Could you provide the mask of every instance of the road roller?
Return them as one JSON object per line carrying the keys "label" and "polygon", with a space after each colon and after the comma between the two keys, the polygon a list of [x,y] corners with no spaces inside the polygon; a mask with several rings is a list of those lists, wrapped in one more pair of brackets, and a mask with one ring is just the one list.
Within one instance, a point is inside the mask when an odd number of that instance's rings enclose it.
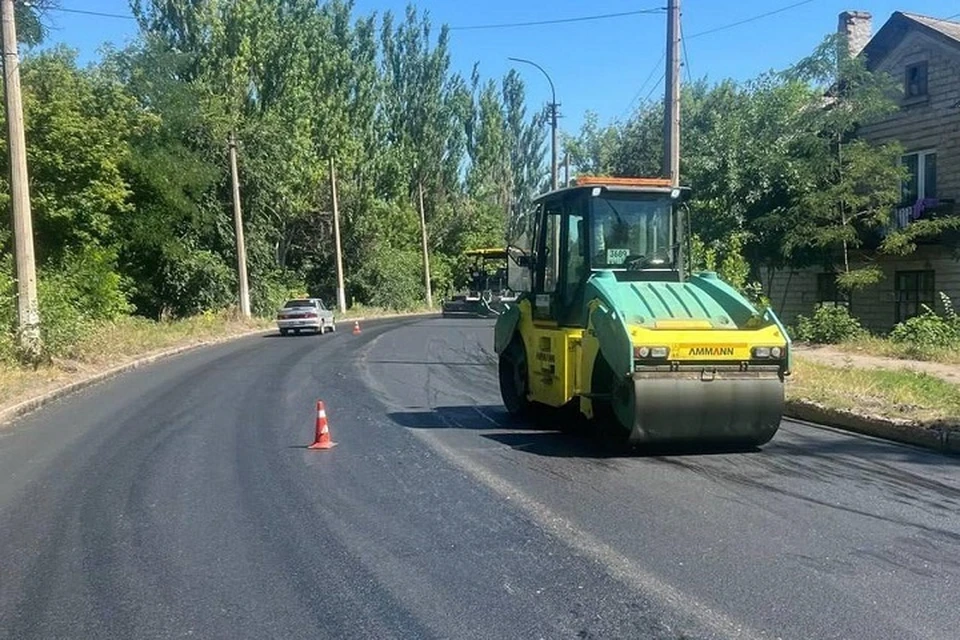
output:
{"label": "road roller", "polygon": [[758,447],[770,441],[777,432],[784,409],[784,382],[791,369],[791,340],[772,308],[759,308],[712,271],[688,273],[684,214],[691,190],[660,178],[581,177],[571,185],[542,194],[535,199],[526,234],[510,248],[508,267],[509,288],[520,293],[497,318],[494,335],[502,400],[510,415],[532,417],[553,408],[551,415],[572,417],[625,446],[653,445]]}

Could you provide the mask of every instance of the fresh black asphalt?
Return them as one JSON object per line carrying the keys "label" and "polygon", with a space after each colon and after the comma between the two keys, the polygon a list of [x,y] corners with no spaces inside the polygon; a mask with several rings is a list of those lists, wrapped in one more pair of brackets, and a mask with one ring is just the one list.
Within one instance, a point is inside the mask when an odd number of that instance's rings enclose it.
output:
{"label": "fresh black asphalt", "polygon": [[[510,423],[500,406],[490,320],[432,318],[370,323],[356,336],[346,324],[327,336],[252,337],[160,362],[80,392],[0,429],[0,638],[664,638],[931,639],[960,637],[960,611],[955,605],[960,573],[960,480],[957,459],[786,420],[776,438],[761,450],[735,453],[665,452],[614,455],[589,435]],[[316,400],[325,400],[335,449],[310,451]]]}

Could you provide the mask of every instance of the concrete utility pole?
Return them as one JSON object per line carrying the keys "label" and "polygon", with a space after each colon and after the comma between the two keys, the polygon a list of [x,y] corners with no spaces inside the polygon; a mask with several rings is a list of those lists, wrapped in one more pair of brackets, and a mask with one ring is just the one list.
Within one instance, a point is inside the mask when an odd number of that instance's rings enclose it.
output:
{"label": "concrete utility pole", "polygon": [[338,307],[341,313],[346,312],[346,307],[340,233],[338,202],[335,167],[334,159],[332,157],[329,162],[330,166],[330,175],[333,213],[336,260],[337,284],[337,301]]}
{"label": "concrete utility pole", "polygon": [[510,56],[509,60],[530,64],[540,70],[547,79],[551,89],[551,102],[548,106],[550,111],[551,131],[551,154],[552,158],[551,167],[551,189],[555,191],[558,187],[558,159],[557,140],[558,118],[558,105],[556,101],[556,97],[554,85],[551,78],[541,66],[529,60],[511,57]]}
{"label": "concrete utility pole", "polygon": [[667,15],[667,38],[664,110],[664,142],[663,175],[671,179],[674,186],[679,186],[680,134],[680,38],[680,0],[668,0]]}
{"label": "concrete utility pole", "polygon": [[425,213],[423,193],[422,182],[418,182],[419,205],[421,230],[425,289],[428,309],[433,307],[428,250],[428,242],[426,225],[425,220]]}
{"label": "concrete utility pole", "polygon": [[26,153],[24,124],[22,110],[18,49],[13,0],[2,0],[0,11],[2,15],[2,34],[5,104],[8,132],[7,140],[10,163],[10,176],[17,286],[18,337],[21,354],[28,361],[35,362],[39,359],[42,349],[33,239],[32,221]]}
{"label": "concrete utility pole", "polygon": [[237,165],[237,144],[235,134],[231,131],[229,143],[229,150],[231,170],[233,205],[238,266],[239,293],[241,312],[245,318],[251,316],[246,262],[246,258],[240,197],[239,181]]}
{"label": "concrete utility pole", "polygon": [[565,186],[569,187],[571,182],[570,175],[569,152],[566,152],[564,158],[564,172]]}

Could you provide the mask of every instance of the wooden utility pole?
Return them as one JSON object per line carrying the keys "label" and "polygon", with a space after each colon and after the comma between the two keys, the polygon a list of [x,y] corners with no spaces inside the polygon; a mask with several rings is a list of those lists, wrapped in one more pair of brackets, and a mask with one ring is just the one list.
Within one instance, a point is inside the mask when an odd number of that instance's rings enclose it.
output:
{"label": "wooden utility pole", "polygon": [[550,105],[551,111],[551,132],[552,142],[551,146],[552,164],[552,189],[555,190],[558,188],[558,160],[557,141],[558,119],[558,106],[554,97]]}
{"label": "wooden utility pole", "polygon": [[251,317],[246,261],[246,257],[240,197],[239,181],[237,165],[237,144],[235,134],[231,131],[229,143],[229,151],[231,170],[233,204],[238,270],[239,292],[241,313],[245,317]]}
{"label": "wooden utility pole", "polygon": [[680,0],[668,0],[667,13],[667,42],[665,75],[666,79],[664,105],[664,142],[663,175],[671,179],[674,186],[679,186],[680,132],[680,38]]}
{"label": "wooden utility pole", "polygon": [[42,349],[33,239],[32,220],[21,95],[18,49],[13,0],[2,0],[0,11],[2,15],[2,34],[5,104],[5,110],[8,127],[7,141],[10,166],[10,179],[17,286],[18,341],[22,356],[26,361],[37,362]]}
{"label": "wooden utility pole", "polygon": [[425,218],[425,213],[422,182],[418,182],[419,205],[422,243],[422,247],[424,271],[424,278],[427,304],[428,308],[433,308],[433,303],[430,278],[430,271],[428,251],[428,242]]}
{"label": "wooden utility pole", "polygon": [[333,212],[335,248],[336,254],[337,294],[337,302],[340,313],[346,313],[346,307],[342,258],[338,202],[335,167],[334,159],[331,157],[329,162],[330,168],[331,191]]}

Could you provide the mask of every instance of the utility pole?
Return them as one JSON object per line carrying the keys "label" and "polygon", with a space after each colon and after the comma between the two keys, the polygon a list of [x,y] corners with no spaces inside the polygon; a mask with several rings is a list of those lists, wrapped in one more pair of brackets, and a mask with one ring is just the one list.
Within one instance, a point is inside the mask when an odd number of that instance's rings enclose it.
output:
{"label": "utility pole", "polygon": [[558,188],[558,171],[557,140],[558,118],[557,104],[554,96],[550,106],[551,112],[552,162],[552,189],[555,190]]}
{"label": "utility pole", "polygon": [[24,124],[22,110],[18,49],[13,0],[2,0],[0,11],[2,15],[2,34],[5,104],[5,109],[8,127],[8,150],[10,162],[10,180],[16,267],[17,289],[18,338],[22,357],[31,362],[38,362],[42,349],[33,239],[32,220],[26,153]]}
{"label": "utility pole", "polygon": [[570,177],[569,152],[565,152],[564,159],[564,170],[565,186],[569,187],[571,182]]}
{"label": "utility pole", "polygon": [[433,308],[433,303],[430,278],[430,271],[428,251],[428,242],[426,225],[422,182],[418,182],[419,205],[421,229],[425,289],[428,308]]}
{"label": "utility pole", "polygon": [[551,154],[552,158],[551,167],[551,190],[556,190],[558,187],[558,159],[557,140],[558,118],[558,104],[556,100],[555,88],[551,78],[541,66],[529,60],[511,57],[510,56],[509,60],[530,64],[540,70],[547,79],[551,89],[551,102],[548,106],[550,115],[551,129]]}
{"label": "utility pole", "polygon": [[680,38],[680,0],[668,0],[667,13],[667,41],[665,77],[666,79],[664,105],[664,142],[663,175],[671,179],[674,186],[679,186],[680,132]]}
{"label": "utility pole", "polygon": [[333,213],[335,246],[336,254],[337,290],[337,301],[338,307],[341,313],[346,313],[346,307],[343,272],[339,218],[338,199],[337,192],[335,166],[334,160],[331,156],[330,161],[329,160]]}
{"label": "utility pole", "polygon": [[243,229],[237,162],[237,146],[235,134],[231,131],[229,143],[229,151],[231,170],[233,205],[238,266],[239,293],[241,312],[244,317],[251,317],[246,261],[246,256]]}

